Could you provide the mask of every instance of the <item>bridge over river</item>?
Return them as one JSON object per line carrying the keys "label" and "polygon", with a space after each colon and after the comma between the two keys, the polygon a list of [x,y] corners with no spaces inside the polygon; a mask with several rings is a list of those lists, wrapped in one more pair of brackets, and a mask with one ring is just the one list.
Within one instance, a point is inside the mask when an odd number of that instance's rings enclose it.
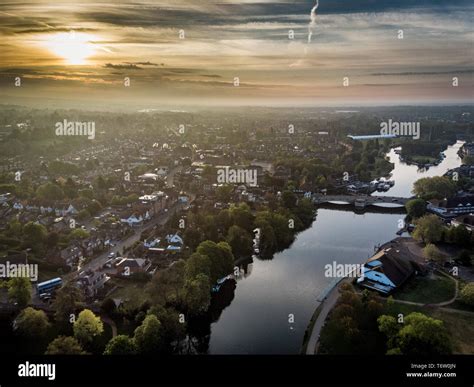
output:
{"label": "bridge over river", "polygon": [[386,204],[398,205],[399,207],[403,207],[411,198],[398,197],[388,196],[378,196],[356,195],[313,195],[313,202],[316,204],[332,203],[333,204],[349,204],[353,205],[358,208],[364,208],[371,205]]}

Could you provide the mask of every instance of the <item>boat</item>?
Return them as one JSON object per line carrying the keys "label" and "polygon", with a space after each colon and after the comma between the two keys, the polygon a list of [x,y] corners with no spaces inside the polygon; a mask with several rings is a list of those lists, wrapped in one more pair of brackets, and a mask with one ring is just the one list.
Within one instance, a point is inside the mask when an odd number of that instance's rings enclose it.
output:
{"label": "boat", "polygon": [[217,280],[217,284],[213,286],[211,290],[213,293],[217,293],[219,291],[221,287],[227,280],[232,279],[235,277],[231,274],[230,274],[227,276]]}

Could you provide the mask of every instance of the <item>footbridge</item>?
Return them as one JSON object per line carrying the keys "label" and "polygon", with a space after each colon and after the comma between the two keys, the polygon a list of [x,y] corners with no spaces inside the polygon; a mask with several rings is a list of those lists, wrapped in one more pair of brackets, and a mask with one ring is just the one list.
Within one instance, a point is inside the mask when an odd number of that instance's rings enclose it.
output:
{"label": "footbridge", "polygon": [[405,206],[406,202],[410,200],[410,198],[399,197],[391,196],[378,196],[356,195],[313,195],[313,202],[316,204],[322,204],[326,203],[346,205],[353,205],[358,208],[365,208],[366,206],[382,204],[390,204],[397,205],[401,207]]}

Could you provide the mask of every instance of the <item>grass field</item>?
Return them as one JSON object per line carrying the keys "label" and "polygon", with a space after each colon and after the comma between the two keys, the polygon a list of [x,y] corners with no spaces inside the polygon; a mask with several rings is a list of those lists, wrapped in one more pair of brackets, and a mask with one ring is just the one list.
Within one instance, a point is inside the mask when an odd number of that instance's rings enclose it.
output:
{"label": "grass field", "polygon": [[404,285],[401,290],[394,294],[394,298],[400,300],[421,303],[427,304],[438,303],[450,300],[455,294],[455,282],[451,279],[443,275],[433,274],[434,275],[423,277],[418,276],[410,279],[409,282]]}
{"label": "grass field", "polygon": [[443,321],[445,326],[448,331],[453,343],[453,353],[460,354],[474,354],[474,313],[453,312],[437,307],[425,307],[395,303],[391,308],[390,314],[396,316],[400,313],[405,316],[413,312],[418,312],[423,313],[433,318]]}
{"label": "grass field", "polygon": [[452,312],[437,308],[430,312],[430,316],[437,319],[444,321],[445,325],[449,332],[452,338],[454,346],[453,352],[459,354],[474,354],[474,314]]}
{"label": "grass field", "polygon": [[125,301],[129,307],[133,308],[141,306],[147,299],[146,294],[144,288],[144,283],[141,281],[135,281],[132,279],[124,279],[114,278],[110,281],[112,281],[111,286],[117,286],[117,289],[112,292],[109,296],[111,298],[119,298]]}

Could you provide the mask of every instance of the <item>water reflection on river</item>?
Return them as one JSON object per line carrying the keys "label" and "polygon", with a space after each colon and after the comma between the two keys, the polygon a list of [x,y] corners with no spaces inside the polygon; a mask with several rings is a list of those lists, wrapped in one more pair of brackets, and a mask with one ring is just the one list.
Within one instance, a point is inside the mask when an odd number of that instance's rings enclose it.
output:
{"label": "water reflection on river", "polygon": [[448,170],[456,167],[461,164],[461,160],[457,153],[463,143],[459,141],[453,145],[448,147],[444,153],[446,156],[442,162],[436,166],[431,167],[427,170],[421,169],[414,165],[408,165],[400,160],[398,156],[393,149],[387,154],[391,162],[395,164],[392,174],[390,179],[395,181],[395,185],[389,191],[382,193],[376,193],[376,195],[384,196],[389,196],[408,197],[412,196],[411,190],[415,181],[423,177],[441,176]]}
{"label": "water reflection on river", "polygon": [[[312,314],[319,302],[318,298],[330,287],[334,280],[324,276],[324,265],[335,261],[339,263],[362,263],[374,252],[374,246],[385,242],[396,237],[398,221],[404,215],[376,213],[356,214],[350,211],[327,209],[319,209],[314,223],[309,229],[301,233],[290,248],[275,255],[273,259],[265,261],[255,259],[251,268],[251,275],[238,281],[231,301],[220,314],[213,316],[218,320],[211,325],[209,353],[220,354],[294,354],[299,353],[305,329]],[[412,183],[421,177],[441,175],[448,169],[458,166],[460,161],[456,154],[462,143],[457,143],[446,150],[446,158],[441,164],[426,171],[419,171],[416,166],[409,166],[400,162],[393,150],[388,154],[395,165],[392,178],[396,181],[395,186],[384,194],[392,196],[411,196]],[[295,320],[293,324],[288,323],[289,314],[293,314]]]}

